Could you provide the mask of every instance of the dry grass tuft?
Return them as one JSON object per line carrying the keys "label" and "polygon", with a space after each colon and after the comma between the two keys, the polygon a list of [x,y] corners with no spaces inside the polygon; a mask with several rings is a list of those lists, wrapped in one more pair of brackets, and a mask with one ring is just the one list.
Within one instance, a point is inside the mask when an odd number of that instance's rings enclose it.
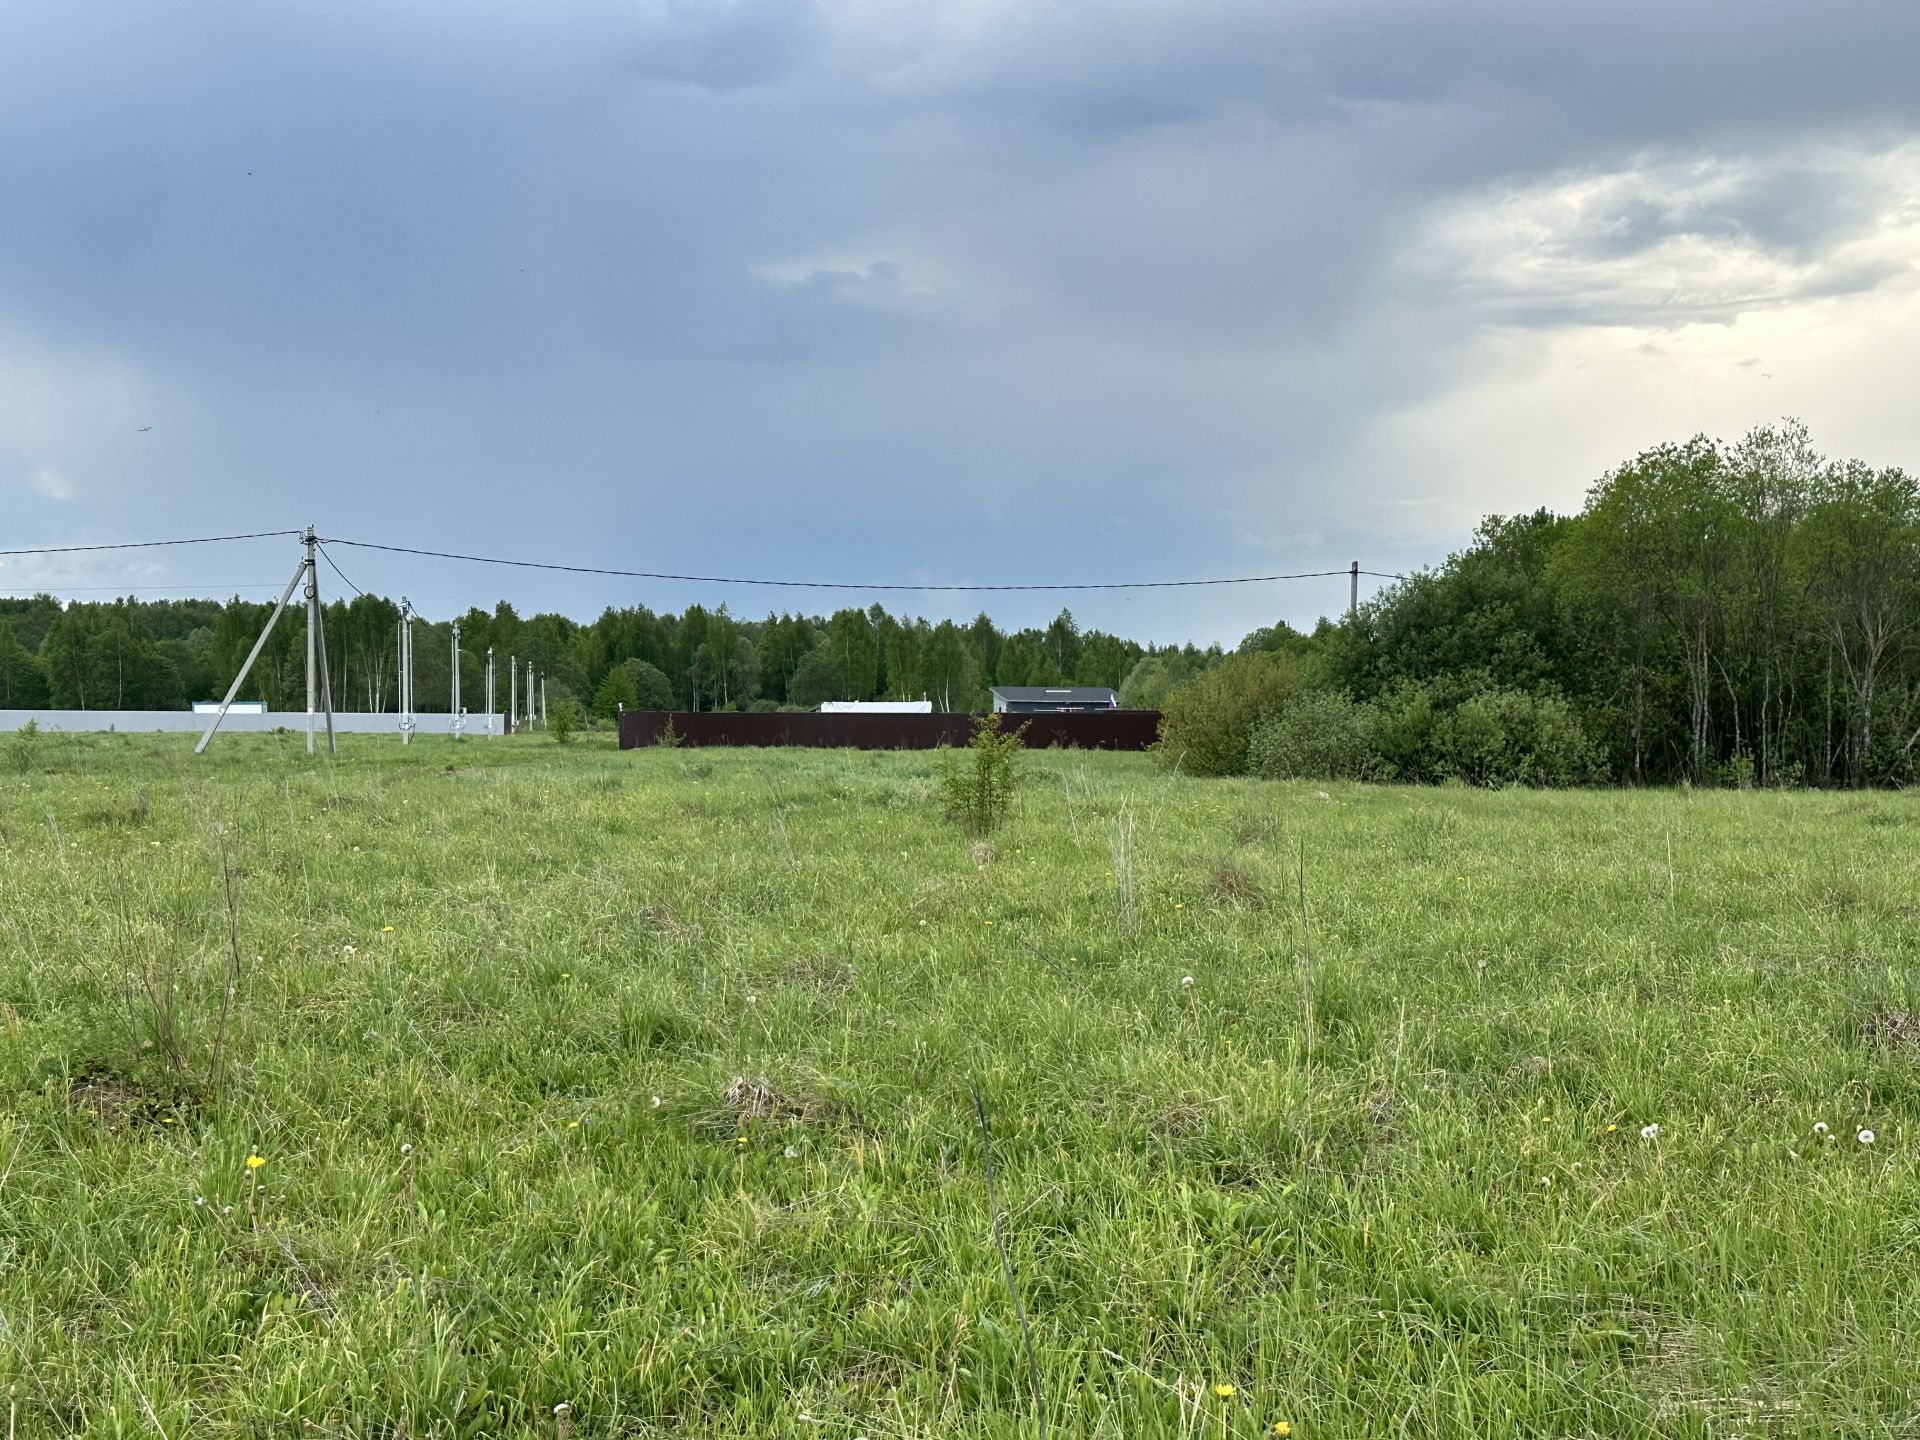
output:
{"label": "dry grass tuft", "polygon": [[796,958],[788,965],[788,978],[793,983],[809,987],[831,996],[845,995],[853,988],[858,976],[858,969],[850,961],[827,955],[809,955]]}
{"label": "dry grass tuft", "polygon": [[150,1083],[136,1076],[116,1073],[97,1064],[77,1071],[69,1081],[67,1098],[70,1108],[90,1115],[109,1128],[162,1125],[192,1111],[197,1099],[190,1088],[178,1082]]}
{"label": "dry grass tuft", "polygon": [[1209,882],[1209,894],[1215,904],[1251,910],[1263,909],[1268,901],[1263,887],[1242,869],[1230,862],[1222,862],[1216,868]]}
{"label": "dry grass tuft", "polygon": [[1903,1009],[1882,1009],[1869,1014],[1862,1023],[1860,1032],[1862,1043],[1871,1048],[1897,1052],[1920,1053],[1920,1017]]}
{"label": "dry grass tuft", "polygon": [[764,1077],[753,1079],[736,1075],[724,1087],[720,1096],[721,1111],[714,1117],[711,1128],[736,1129],[747,1123],[794,1124],[812,1128],[857,1124],[857,1117],[845,1106],[831,1098],[780,1090]]}

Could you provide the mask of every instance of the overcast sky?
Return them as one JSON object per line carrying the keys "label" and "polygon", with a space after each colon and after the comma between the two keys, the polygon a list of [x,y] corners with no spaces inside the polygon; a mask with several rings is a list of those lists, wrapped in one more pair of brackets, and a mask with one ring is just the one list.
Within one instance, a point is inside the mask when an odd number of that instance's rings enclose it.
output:
{"label": "overcast sky", "polygon": [[[0,548],[317,525],[325,535],[647,570],[919,584],[1152,579],[1433,563],[1487,512],[1576,507],[1596,476],[1651,443],[1802,416],[1826,451],[1920,465],[1920,3],[1480,0],[1038,0],[279,4],[10,2],[0,9]],[[590,617],[606,604],[833,607],[833,595],[546,576],[337,550],[360,586],[410,594],[430,616],[498,599]],[[1080,620],[1148,640],[1229,640],[1278,617],[1302,624],[1345,605],[1345,580],[1068,598]],[[284,541],[0,564],[0,589],[174,586],[270,599],[296,558]],[[1044,622],[1062,597],[890,594],[890,608]]]}

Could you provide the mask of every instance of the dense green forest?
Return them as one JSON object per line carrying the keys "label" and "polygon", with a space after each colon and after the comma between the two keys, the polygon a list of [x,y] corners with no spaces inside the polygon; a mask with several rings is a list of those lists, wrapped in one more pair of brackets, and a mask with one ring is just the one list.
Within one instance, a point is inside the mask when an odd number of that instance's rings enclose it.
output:
{"label": "dense green forest", "polygon": [[[811,708],[828,699],[926,696],[940,709],[971,710],[984,705],[987,685],[1080,683],[1121,687],[1148,649],[1099,631],[1082,631],[1065,610],[1046,628],[1004,633],[984,613],[966,625],[892,615],[882,607],[842,609],[826,617],[780,614],[753,621],[696,605],[675,616],[641,607],[610,609],[587,625],[551,612],[522,617],[504,600],[490,612],[474,608],[460,616],[462,704],[477,712],[483,705],[485,654],[491,646],[497,659],[497,705],[506,708],[509,657],[547,677],[549,698],[576,697],[602,717],[626,708]],[[0,600],[0,708],[177,708],[224,693],[273,607],[237,599],[68,604],[40,597]],[[344,709],[393,710],[398,605],[380,596],[328,603],[324,623],[335,703]],[[241,694],[277,709],[304,709],[305,616],[296,605],[284,615]],[[451,704],[452,622],[415,619],[413,634],[416,709],[445,712]],[[1186,671],[1202,670],[1222,653],[1191,648],[1164,652]]]}
{"label": "dense green forest", "polygon": [[[1647,451],[1595,483],[1580,514],[1492,517],[1446,563],[1390,585],[1350,618],[1323,620],[1310,635],[1279,624],[1250,634],[1235,651],[1154,648],[1078,626],[1065,610],[1046,628],[1004,633],[984,613],[968,624],[894,616],[881,607],[750,620],[695,605],[679,615],[611,608],[587,625],[551,613],[522,618],[507,603],[461,615],[464,705],[480,707],[484,651],[513,655],[602,717],[626,707],[810,707],[830,698],[930,697],[941,710],[981,707],[988,684],[1102,684],[1119,688],[1124,705],[1166,709],[1165,756],[1191,772],[1559,784],[1598,781],[1840,785],[1904,783],[1913,777],[1920,738],[1920,490],[1904,472],[1819,456],[1803,427],[1790,421],[1729,444],[1700,437]],[[0,707],[170,708],[224,691],[270,608],[238,600],[80,603],[0,599]],[[354,710],[393,708],[396,605],[368,595],[328,606],[326,628],[337,704]],[[248,685],[276,709],[303,707],[304,617],[290,611]],[[416,622],[416,700],[422,710],[449,704],[450,625]]]}

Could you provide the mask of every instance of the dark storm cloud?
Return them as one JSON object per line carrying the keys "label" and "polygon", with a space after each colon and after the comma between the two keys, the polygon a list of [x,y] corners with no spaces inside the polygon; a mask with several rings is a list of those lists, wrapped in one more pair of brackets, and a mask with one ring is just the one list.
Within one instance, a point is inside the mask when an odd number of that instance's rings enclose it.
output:
{"label": "dark storm cloud", "polygon": [[[1462,341],[1480,324],[1667,323],[1881,286],[1902,273],[1898,256],[1859,248],[1890,206],[1881,157],[1913,137],[1919,104],[1906,73],[1920,23],[1910,4],[1570,7],[1483,3],[885,6],[781,3],[427,7],[10,6],[0,33],[0,388],[0,483],[12,540],[320,522],[334,532],[631,566],[825,577],[994,580],[1331,568],[1358,553],[1383,569],[1438,554],[1459,538],[1355,515],[1351,447],[1378,417],[1461,381]],[[525,604],[683,603],[695,593],[401,567],[368,558],[361,583],[414,589],[444,606],[511,592]],[[1335,590],[1117,601],[1092,617],[1144,633],[1227,635],[1278,609],[1299,619],[1342,602]],[[761,591],[724,596],[745,611],[792,597]],[[1659,278],[1683,251],[1681,305]],[[1581,177],[1595,177],[1599,201],[1568,206]],[[172,561],[168,578],[224,578]],[[1030,620],[1052,601],[997,607]]]}

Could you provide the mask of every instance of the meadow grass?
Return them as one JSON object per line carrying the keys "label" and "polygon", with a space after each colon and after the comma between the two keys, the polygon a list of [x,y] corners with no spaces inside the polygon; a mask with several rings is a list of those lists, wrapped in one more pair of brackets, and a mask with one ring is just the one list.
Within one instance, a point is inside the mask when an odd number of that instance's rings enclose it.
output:
{"label": "meadow grass", "polygon": [[1052,1436],[1891,1435],[1920,1427],[1920,1189],[1915,1182],[1920,810],[1903,794],[1466,791],[1192,781],[1123,755],[1037,754],[1011,820],[985,845],[941,817],[933,755],[611,749],[600,743],[346,739],[338,762],[309,761],[295,736],[231,737],[196,761],[183,737],[42,737],[26,771],[0,766],[0,1359],[10,1436],[1036,1436],[1039,1427],[1019,1321],[997,1253],[975,1086],[987,1116],[1006,1256],[1028,1317]]}

